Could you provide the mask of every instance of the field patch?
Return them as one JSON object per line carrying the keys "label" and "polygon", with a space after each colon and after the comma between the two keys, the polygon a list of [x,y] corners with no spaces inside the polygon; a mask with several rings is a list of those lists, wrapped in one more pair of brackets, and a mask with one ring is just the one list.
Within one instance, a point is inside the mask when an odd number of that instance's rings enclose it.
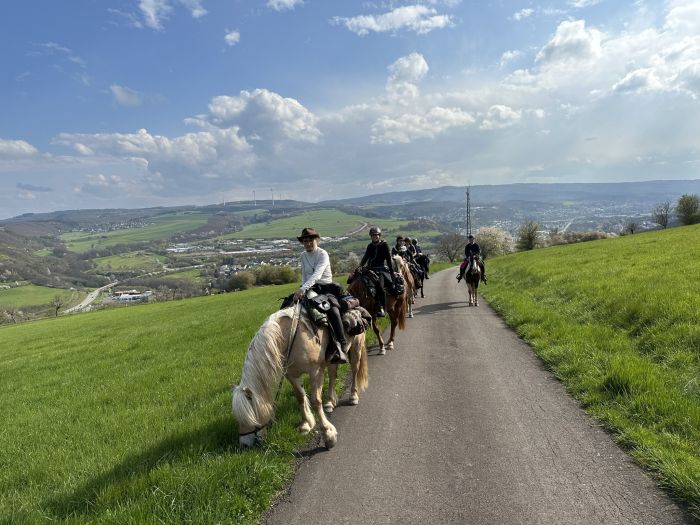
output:
{"label": "field patch", "polygon": [[502,317],[523,337],[591,414],[603,421],[638,461],[652,471],[662,485],[687,504],[695,518],[700,519],[700,283],[700,259],[696,253],[700,242],[700,226],[693,226],[518,253],[488,261],[489,284],[479,289]]}
{"label": "field patch", "polygon": [[27,285],[6,289],[0,289],[0,308],[4,307],[21,307],[49,305],[53,300],[57,296],[61,297],[67,307],[78,302],[85,294],[77,291],[53,288],[29,284]]}
{"label": "field patch", "polygon": [[162,269],[163,264],[167,261],[167,258],[154,254],[141,254],[136,252],[132,253],[103,257],[92,259],[96,266],[96,268],[99,272],[120,271],[132,271],[136,270],[151,271]]}

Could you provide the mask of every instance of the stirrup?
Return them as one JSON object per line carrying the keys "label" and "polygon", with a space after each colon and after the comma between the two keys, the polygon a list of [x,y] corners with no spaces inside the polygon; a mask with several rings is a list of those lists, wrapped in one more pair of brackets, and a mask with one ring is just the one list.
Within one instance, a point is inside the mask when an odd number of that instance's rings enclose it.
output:
{"label": "stirrup", "polygon": [[377,317],[384,317],[387,315],[382,307],[380,307],[376,314]]}
{"label": "stirrup", "polygon": [[345,364],[349,362],[347,355],[344,351],[339,349],[332,355],[329,361],[330,364]]}

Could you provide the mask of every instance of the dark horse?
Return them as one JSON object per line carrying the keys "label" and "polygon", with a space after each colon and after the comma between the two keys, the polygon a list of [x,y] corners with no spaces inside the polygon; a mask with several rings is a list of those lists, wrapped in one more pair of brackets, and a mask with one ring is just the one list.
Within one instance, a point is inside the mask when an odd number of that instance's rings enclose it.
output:
{"label": "dark horse", "polygon": [[371,271],[365,268],[356,270],[348,279],[348,292],[358,299],[361,306],[365,308],[372,316],[372,327],[379,343],[379,354],[382,355],[386,353],[386,348],[393,349],[394,345],[394,339],[396,327],[403,330],[405,327],[405,318],[408,307],[408,296],[409,290],[407,285],[401,295],[394,295],[386,294],[386,311],[390,319],[391,324],[390,337],[385,346],[385,344],[378,327],[376,314],[379,308],[374,296],[370,292]]}
{"label": "dark horse", "polygon": [[424,291],[424,281],[425,271],[423,267],[414,260],[414,262],[409,263],[410,270],[414,279],[415,287],[415,295],[417,298],[418,291],[419,289],[421,294],[421,298],[425,298]]}
{"label": "dark horse", "polygon": [[476,256],[470,256],[467,266],[464,272],[464,278],[468,288],[469,306],[479,306],[477,291],[481,276],[480,259]]}

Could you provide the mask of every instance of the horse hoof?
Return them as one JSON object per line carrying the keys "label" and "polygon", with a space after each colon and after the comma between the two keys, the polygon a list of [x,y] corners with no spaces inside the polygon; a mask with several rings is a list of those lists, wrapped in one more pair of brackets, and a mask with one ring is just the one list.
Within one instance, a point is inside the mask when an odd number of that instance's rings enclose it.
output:
{"label": "horse hoof", "polygon": [[413,318],[414,316],[413,312],[412,314],[411,312],[408,316],[409,318]]}
{"label": "horse hoof", "polygon": [[328,401],[329,402],[324,403],[323,408],[326,413],[332,413],[334,409],[334,405],[332,402]]}
{"label": "horse hoof", "polygon": [[387,348],[391,350],[392,350],[394,349],[394,345],[393,341],[388,343],[387,342],[386,348]]}
{"label": "horse hoof", "polygon": [[337,430],[336,432],[334,428],[332,431],[330,429],[324,436],[324,442],[326,449],[330,450],[331,449],[337,444]]}
{"label": "horse hoof", "polygon": [[359,396],[356,394],[352,394],[349,400],[349,404],[353,406],[355,406],[359,404]]}
{"label": "horse hoof", "polygon": [[377,355],[385,355],[386,353],[386,349],[383,345],[382,348],[381,346]]}
{"label": "horse hoof", "polygon": [[306,422],[303,422],[298,428],[299,432],[302,434],[306,434],[310,432],[312,430],[311,429],[310,425]]}

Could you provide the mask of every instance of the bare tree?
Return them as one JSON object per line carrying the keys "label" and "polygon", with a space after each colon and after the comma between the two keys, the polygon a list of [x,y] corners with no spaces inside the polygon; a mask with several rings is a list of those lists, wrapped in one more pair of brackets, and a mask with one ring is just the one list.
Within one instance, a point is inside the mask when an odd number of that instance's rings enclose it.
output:
{"label": "bare tree", "polygon": [[539,233],[540,225],[535,221],[530,220],[520,226],[517,232],[517,241],[516,245],[517,249],[522,251],[527,250],[531,250],[539,246],[541,242]]}
{"label": "bare tree", "polygon": [[450,233],[441,238],[436,248],[436,252],[439,257],[446,259],[450,262],[454,262],[459,257],[467,242],[467,240],[463,235],[456,233]]}
{"label": "bare tree", "polygon": [[652,220],[656,223],[660,225],[665,230],[668,226],[672,207],[669,201],[664,202],[656,205],[652,211]]}
{"label": "bare tree", "polygon": [[60,308],[64,306],[64,299],[59,295],[55,295],[50,304],[51,306],[55,311],[55,317],[57,317],[59,312]]}
{"label": "bare tree", "polygon": [[638,222],[633,219],[629,219],[625,225],[623,231],[625,233],[629,234],[633,234],[637,231],[639,230],[639,226]]}
{"label": "bare tree", "polygon": [[697,195],[685,194],[678,199],[676,209],[676,213],[682,224],[687,225],[693,224],[696,222],[700,221],[700,199]]}

